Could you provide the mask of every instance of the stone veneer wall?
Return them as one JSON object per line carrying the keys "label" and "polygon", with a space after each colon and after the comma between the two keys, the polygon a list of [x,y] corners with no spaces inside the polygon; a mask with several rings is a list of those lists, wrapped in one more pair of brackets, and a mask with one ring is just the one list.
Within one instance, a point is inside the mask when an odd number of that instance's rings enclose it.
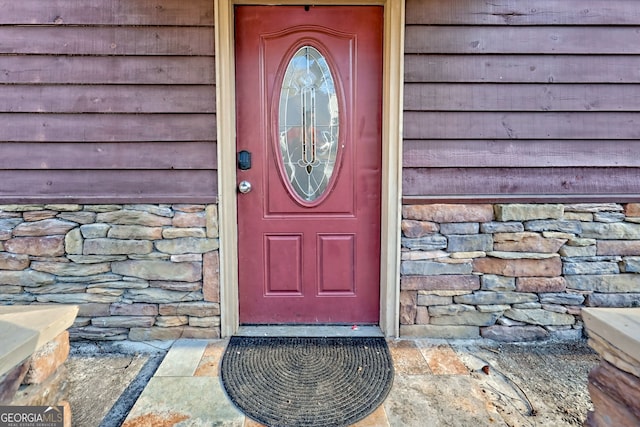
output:
{"label": "stone veneer wall", "polygon": [[102,205],[49,204],[45,205],[0,205],[0,304],[27,304],[48,303],[79,304],[79,312],[75,324],[69,331],[72,339],[109,340],[145,340],[187,338],[216,338],[220,336],[220,321],[218,259],[217,205]]}
{"label": "stone veneer wall", "polygon": [[522,341],[549,338],[570,339],[582,337],[581,307],[640,307],[640,204],[607,204],[529,204],[403,205],[402,238],[400,330],[402,336],[449,338],[473,338],[482,337],[506,341]]}

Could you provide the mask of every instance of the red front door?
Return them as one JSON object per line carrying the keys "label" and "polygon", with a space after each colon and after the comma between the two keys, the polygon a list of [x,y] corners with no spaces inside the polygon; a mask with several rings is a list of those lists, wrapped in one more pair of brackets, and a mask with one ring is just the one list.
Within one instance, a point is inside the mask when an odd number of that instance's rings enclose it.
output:
{"label": "red front door", "polygon": [[248,192],[238,194],[238,248],[240,323],[245,324],[302,323],[379,323],[380,255],[382,29],[382,7],[355,6],[239,6],[235,8],[238,180],[239,188]]}

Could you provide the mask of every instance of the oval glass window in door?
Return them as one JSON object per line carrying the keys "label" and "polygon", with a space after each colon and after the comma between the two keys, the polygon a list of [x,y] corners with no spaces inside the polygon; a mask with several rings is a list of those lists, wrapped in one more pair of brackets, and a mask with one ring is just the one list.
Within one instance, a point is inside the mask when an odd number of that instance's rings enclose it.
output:
{"label": "oval glass window in door", "polygon": [[283,170],[293,190],[304,202],[312,202],[322,196],[327,189],[334,169],[338,152],[339,118],[338,100],[334,80],[325,57],[313,46],[303,46],[293,55],[286,69],[280,94],[278,123],[279,143],[283,164]]}

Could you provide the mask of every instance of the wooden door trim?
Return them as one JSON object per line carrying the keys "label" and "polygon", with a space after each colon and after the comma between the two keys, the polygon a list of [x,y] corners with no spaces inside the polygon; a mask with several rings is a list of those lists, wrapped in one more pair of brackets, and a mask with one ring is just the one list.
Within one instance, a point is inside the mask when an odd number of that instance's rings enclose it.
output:
{"label": "wooden door trim", "polygon": [[[379,5],[384,7],[383,89],[381,227],[380,292],[380,328],[387,337],[397,337],[399,333],[400,234],[402,183],[402,122],[404,28],[405,0],[378,0],[366,1],[332,0],[309,0],[308,4],[329,5]],[[217,124],[219,217],[220,243],[220,272],[221,335],[225,337],[233,335],[239,328],[237,236],[236,147],[234,28],[234,6],[240,4],[263,5],[274,4],[273,0],[215,0],[215,40]],[[278,5],[300,4],[299,0],[279,0]]]}

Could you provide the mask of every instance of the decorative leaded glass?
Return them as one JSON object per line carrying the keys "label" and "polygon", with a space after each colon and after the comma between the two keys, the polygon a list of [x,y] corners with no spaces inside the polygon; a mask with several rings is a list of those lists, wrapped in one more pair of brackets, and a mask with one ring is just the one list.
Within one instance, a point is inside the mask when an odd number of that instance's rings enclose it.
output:
{"label": "decorative leaded glass", "polygon": [[307,202],[311,202],[319,198],[326,190],[334,169],[338,148],[339,114],[338,102],[334,80],[325,57],[313,46],[304,46],[295,53],[287,66],[280,94],[278,123],[279,143],[283,161],[284,171],[291,186],[300,198]]}

